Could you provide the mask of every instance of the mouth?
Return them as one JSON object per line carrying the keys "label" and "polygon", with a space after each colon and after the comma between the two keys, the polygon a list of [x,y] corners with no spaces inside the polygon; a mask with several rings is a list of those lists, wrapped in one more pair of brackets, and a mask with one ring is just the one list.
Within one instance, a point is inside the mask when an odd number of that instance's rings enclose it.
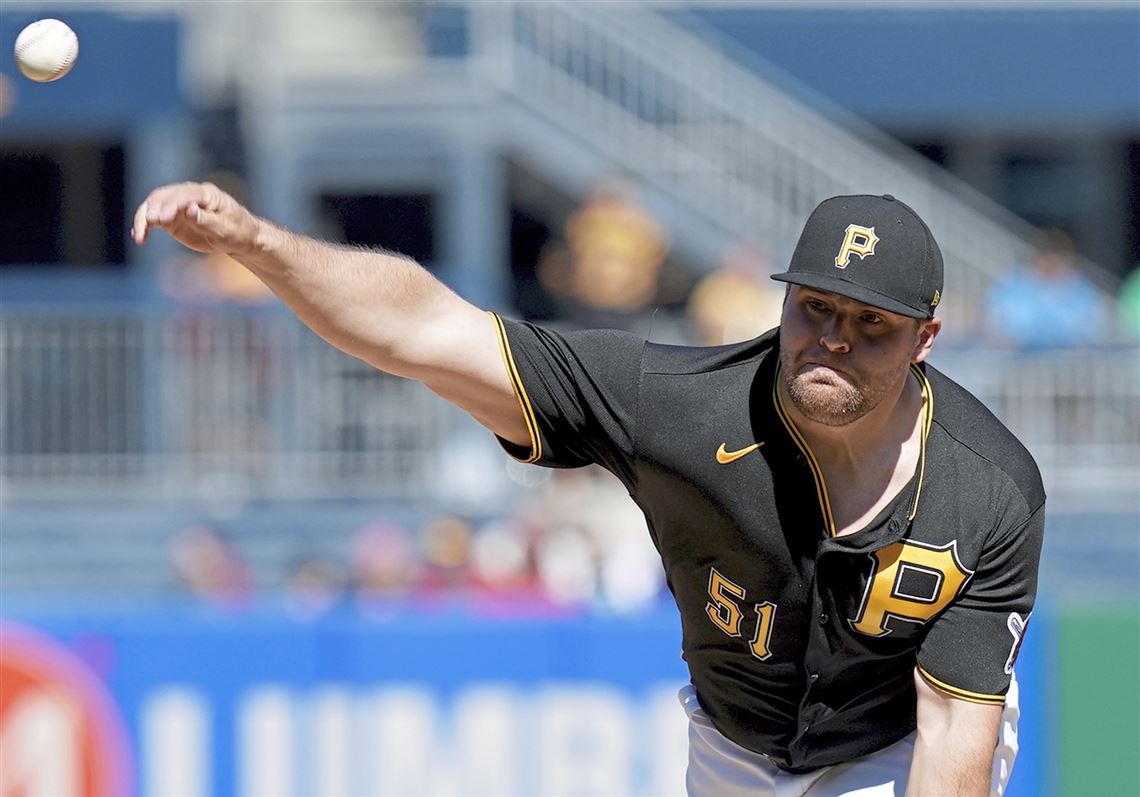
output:
{"label": "mouth", "polygon": [[833,366],[817,362],[807,362],[799,369],[799,376],[807,377],[813,381],[833,382],[840,381],[851,383],[854,381],[851,375],[844,371]]}

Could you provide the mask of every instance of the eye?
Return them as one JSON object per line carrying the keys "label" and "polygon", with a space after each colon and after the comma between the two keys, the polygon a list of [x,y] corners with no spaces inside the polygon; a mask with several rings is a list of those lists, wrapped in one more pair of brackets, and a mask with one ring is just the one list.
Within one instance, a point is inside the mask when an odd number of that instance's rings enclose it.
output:
{"label": "eye", "polygon": [[817,312],[826,312],[827,307],[821,300],[808,298],[804,303],[810,309]]}
{"label": "eye", "polygon": [[860,315],[860,320],[864,323],[871,325],[875,325],[883,323],[884,319],[878,314],[871,312],[865,312]]}

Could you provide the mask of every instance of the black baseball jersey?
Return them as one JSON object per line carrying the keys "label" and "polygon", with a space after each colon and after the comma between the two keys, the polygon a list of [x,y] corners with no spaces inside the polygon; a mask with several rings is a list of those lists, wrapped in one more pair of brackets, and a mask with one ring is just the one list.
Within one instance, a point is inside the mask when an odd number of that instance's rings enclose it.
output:
{"label": "black baseball jersey", "polygon": [[779,365],[778,329],[746,343],[715,347],[668,347],[613,330],[561,333],[492,315],[532,440],[529,450],[500,441],[517,459],[558,468],[598,463],[617,475],[644,513],[682,619],[684,656],[702,708],[724,736],[792,771],[806,771],[874,752],[908,735],[916,726],[915,668],[934,687],[959,699],[1002,705],[1018,646],[1034,600],[1043,526],[1044,493],[1037,467],[1026,450],[980,402],[931,366],[911,368],[923,391],[923,432],[919,467],[897,498],[861,531],[836,538],[823,473],[775,391]]}

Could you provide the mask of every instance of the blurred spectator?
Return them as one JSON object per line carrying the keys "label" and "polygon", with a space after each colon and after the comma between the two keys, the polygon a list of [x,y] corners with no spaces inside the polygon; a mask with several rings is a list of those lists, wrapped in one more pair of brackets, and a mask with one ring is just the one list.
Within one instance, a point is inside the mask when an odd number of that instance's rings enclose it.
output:
{"label": "blurred spectator", "polygon": [[562,606],[590,606],[621,613],[631,613],[650,607],[664,590],[664,575],[659,555],[645,530],[645,518],[621,485],[598,466],[556,470],[541,489],[532,492],[531,500],[520,508],[524,518],[541,532],[535,543],[536,564],[544,587],[552,600]]}
{"label": "blurred spectator", "polygon": [[624,538],[610,545],[604,554],[601,564],[599,585],[605,608],[620,614],[632,614],[649,609],[666,593],[663,567],[656,549],[644,532],[638,539]]}
{"label": "blurred spectator", "polygon": [[691,293],[686,312],[696,328],[699,345],[719,345],[743,341],[756,337],[779,324],[785,290],[767,278],[773,273],[771,259],[761,246],[753,242],[741,242],[731,248],[719,267],[702,278]]}
{"label": "blurred spectator", "polygon": [[626,185],[618,180],[607,180],[600,185],[586,204],[568,219],[565,229],[567,247],[549,246],[542,254],[537,268],[539,280],[550,294],[564,301],[567,315],[576,320],[617,324],[651,305],[657,296],[660,275],[668,247],[664,231],[654,219],[634,202]]}
{"label": "blurred spectator", "polygon": [[350,554],[350,581],[356,599],[366,610],[380,608],[388,602],[405,597],[418,578],[420,562],[413,539],[407,530],[398,525],[386,523],[376,523],[365,526],[357,533],[352,543]]}
{"label": "blurred spectator", "polygon": [[473,583],[471,564],[472,525],[465,520],[451,515],[441,515],[430,519],[420,531],[422,550],[422,568],[416,586],[417,596],[422,597],[440,593],[449,593],[471,587]]}
{"label": "blurred spectator", "polygon": [[565,607],[588,607],[593,604],[598,590],[597,555],[591,541],[581,528],[574,525],[561,525],[550,528],[537,543],[536,556],[538,572],[547,595],[557,605]]}
{"label": "blurred spectator", "polygon": [[301,558],[293,564],[286,578],[285,585],[285,606],[287,613],[299,619],[307,620],[320,616],[338,604],[343,599],[345,584],[344,575],[341,567],[336,563],[323,556],[313,555]]}
{"label": "blurred spectator", "polygon": [[547,617],[560,614],[568,607],[553,600],[538,571],[538,550],[542,532],[517,517],[493,520],[480,527],[474,535],[471,550],[473,589],[468,605],[480,614],[499,616],[538,616]]}
{"label": "blurred spectator", "polygon": [[1117,318],[1119,326],[1125,337],[1132,342],[1140,342],[1140,264],[1137,264],[1125,279],[1121,286],[1117,308]]}
{"label": "blurred spectator", "polygon": [[180,584],[197,597],[214,604],[229,607],[237,607],[247,604],[252,595],[253,583],[249,569],[231,543],[218,531],[208,526],[201,525],[184,528],[175,536],[170,550],[171,562]]}
{"label": "blurred spectator", "polygon": [[473,579],[483,593],[490,595],[502,594],[508,596],[518,593],[528,593],[540,588],[532,557],[531,544],[522,524],[509,519],[497,519],[483,525],[476,531],[471,547],[471,563]]}
{"label": "blurred spectator", "polygon": [[995,283],[986,304],[986,334],[990,344],[1026,350],[1042,350],[1099,343],[1105,340],[1108,329],[1107,309],[1095,286],[1076,266],[1072,240],[1060,230],[1046,230],[1041,232],[1030,264],[1016,267]]}

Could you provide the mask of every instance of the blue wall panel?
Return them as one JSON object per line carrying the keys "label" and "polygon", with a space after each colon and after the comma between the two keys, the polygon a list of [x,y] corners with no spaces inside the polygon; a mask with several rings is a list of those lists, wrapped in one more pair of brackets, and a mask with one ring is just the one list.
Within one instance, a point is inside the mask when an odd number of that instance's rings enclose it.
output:
{"label": "blue wall panel", "polygon": [[758,57],[842,106],[888,128],[920,127],[975,132],[996,128],[1073,130],[1094,126],[1140,131],[1140,4],[1049,9],[1035,3],[1032,8],[862,8],[858,7],[707,9],[691,18],[741,46],[736,52],[743,60]]}
{"label": "blue wall panel", "polygon": [[[371,617],[343,610],[307,622],[272,611],[225,612],[180,609],[86,611],[76,607],[11,612],[8,618],[49,636],[101,677],[119,710],[130,737],[135,778],[143,794],[169,761],[160,753],[163,738],[153,719],[158,715],[199,743],[184,744],[180,755],[202,763],[210,794],[238,794],[268,763],[282,768],[293,794],[312,794],[338,772],[335,759],[318,753],[326,727],[319,718],[331,706],[348,706],[349,747],[342,762],[355,790],[380,794],[430,788],[430,773],[415,764],[427,739],[454,772],[469,774],[459,790],[488,788],[486,778],[508,793],[537,794],[564,789],[580,794],[682,792],[684,758],[684,716],[673,695],[687,677],[678,653],[680,634],[674,609],[635,619],[585,617],[490,619],[455,606],[433,611],[406,609]],[[1019,664],[1023,706],[1022,749],[1009,795],[1049,795],[1051,779],[1043,767],[1049,752],[1049,674],[1041,669],[1049,639],[1048,622],[1036,615]],[[375,730],[386,714],[375,706],[414,706],[419,694],[425,709],[409,712],[406,741]],[[274,737],[257,724],[274,705],[285,706],[287,721],[268,726],[288,729],[295,754],[275,757]],[[206,734],[196,738],[184,714],[162,714],[163,697],[184,696],[204,712]],[[464,703],[484,698],[492,694],[490,717],[464,718]],[[485,748],[479,734],[501,733],[517,751]],[[493,759],[480,776],[478,759],[490,750]],[[614,744],[628,761],[614,760]],[[395,771],[405,780],[383,780]],[[331,693],[344,699],[321,703]],[[251,738],[260,752],[250,753]]]}

